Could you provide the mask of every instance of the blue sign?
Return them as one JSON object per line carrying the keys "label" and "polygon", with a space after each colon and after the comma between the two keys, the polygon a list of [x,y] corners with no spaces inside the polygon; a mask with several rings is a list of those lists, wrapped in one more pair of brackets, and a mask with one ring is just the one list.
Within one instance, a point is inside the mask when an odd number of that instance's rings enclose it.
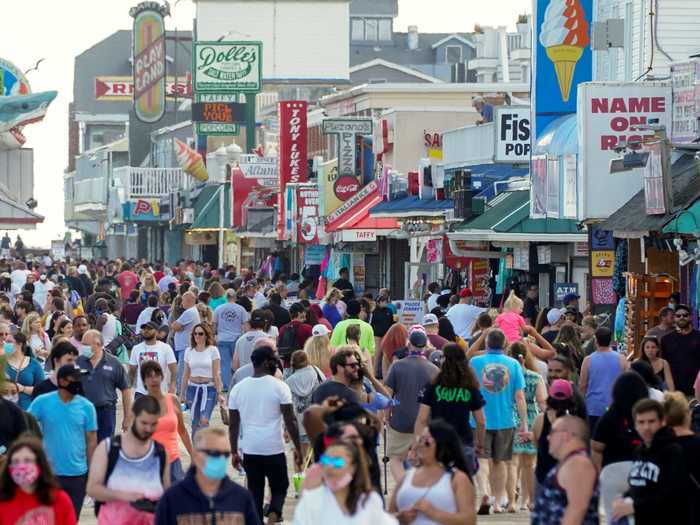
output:
{"label": "blue sign", "polygon": [[164,221],[166,219],[161,212],[159,201],[154,199],[137,199],[139,200],[127,202],[122,204],[123,208],[123,216],[125,221],[137,222],[146,221],[150,222],[157,221]]}
{"label": "blue sign", "polygon": [[590,45],[590,39],[593,11],[593,0],[534,0],[535,38],[533,73],[534,103],[534,145],[549,123],[561,116],[577,112],[577,87],[580,82],[592,81],[592,51]]}
{"label": "blue sign", "polygon": [[555,307],[563,307],[563,300],[565,296],[572,293],[578,295],[578,283],[554,283],[554,289]]}

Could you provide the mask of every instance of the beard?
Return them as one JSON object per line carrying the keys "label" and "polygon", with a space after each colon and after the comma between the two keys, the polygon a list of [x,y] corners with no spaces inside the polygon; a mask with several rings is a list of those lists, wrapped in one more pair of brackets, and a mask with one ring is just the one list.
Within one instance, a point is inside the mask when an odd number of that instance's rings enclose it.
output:
{"label": "beard", "polygon": [[135,424],[136,423],[132,424],[131,431],[134,436],[139,440],[143,442],[147,441],[152,437],[153,433],[154,432],[150,432],[141,434],[137,429]]}

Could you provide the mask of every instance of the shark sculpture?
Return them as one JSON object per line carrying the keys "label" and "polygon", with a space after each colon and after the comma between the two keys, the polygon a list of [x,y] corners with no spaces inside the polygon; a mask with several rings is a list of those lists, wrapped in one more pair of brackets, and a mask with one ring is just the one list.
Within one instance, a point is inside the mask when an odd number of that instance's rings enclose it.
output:
{"label": "shark sculpture", "polygon": [[41,121],[45,117],[48,107],[57,95],[56,90],[32,94],[0,97],[0,149],[14,149],[22,147],[27,140],[21,131],[26,125]]}

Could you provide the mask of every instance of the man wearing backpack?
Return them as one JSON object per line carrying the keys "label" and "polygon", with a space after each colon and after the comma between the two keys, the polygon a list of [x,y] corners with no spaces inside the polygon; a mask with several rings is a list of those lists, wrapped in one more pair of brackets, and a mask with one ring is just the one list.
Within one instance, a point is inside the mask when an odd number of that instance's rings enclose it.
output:
{"label": "man wearing backpack", "polygon": [[305,318],[305,312],[303,306],[299,303],[293,303],[289,310],[291,321],[287,324],[281,327],[278,339],[278,352],[284,363],[285,368],[289,367],[291,355],[294,351],[303,349],[306,342],[312,335],[312,327],[304,322]]}
{"label": "man wearing backpack", "polygon": [[169,485],[168,463],[164,447],[151,439],[160,417],[160,404],[154,397],[146,395],[139,398],[133,404],[131,414],[133,422],[129,430],[120,435],[106,439],[99,444],[94,453],[90,467],[87,488],[88,495],[96,501],[96,514],[99,514],[100,522],[115,525],[122,525],[152,522],[155,505]]}

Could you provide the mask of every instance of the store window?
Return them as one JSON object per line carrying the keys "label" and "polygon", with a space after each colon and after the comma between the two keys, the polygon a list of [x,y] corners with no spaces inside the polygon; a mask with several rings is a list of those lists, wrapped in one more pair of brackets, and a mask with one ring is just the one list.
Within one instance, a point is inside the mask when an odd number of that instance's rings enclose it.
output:
{"label": "store window", "polygon": [[370,41],[378,41],[378,19],[365,19],[365,40]]}
{"label": "store window", "polygon": [[392,41],[392,26],[391,19],[379,19],[378,24],[379,41]]}
{"label": "store window", "polygon": [[354,41],[359,41],[364,40],[364,20],[360,18],[353,18],[351,22],[351,39]]}
{"label": "store window", "polygon": [[445,49],[445,62],[451,64],[462,63],[462,46],[447,45]]}

